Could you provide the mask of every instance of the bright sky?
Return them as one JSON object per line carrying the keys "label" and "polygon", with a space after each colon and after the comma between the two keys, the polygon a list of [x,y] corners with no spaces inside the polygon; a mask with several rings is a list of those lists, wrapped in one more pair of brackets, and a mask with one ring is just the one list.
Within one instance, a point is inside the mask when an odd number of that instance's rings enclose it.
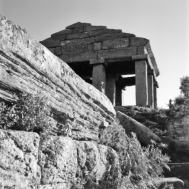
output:
{"label": "bright sky", "polygon": [[[180,78],[189,74],[189,0],[0,0],[0,14],[2,14],[15,23],[26,29],[32,37],[39,41],[49,37],[53,33],[63,30],[67,26],[77,22],[88,22],[93,24],[91,25],[104,25],[109,28],[118,29],[122,29],[123,32],[132,33],[139,37],[143,37],[149,39],[160,71],[160,76],[157,78],[159,83],[160,88],[158,90],[158,107],[165,107],[169,100],[174,98],[179,95]],[[128,104],[133,104],[134,93],[125,95],[125,98]],[[133,98],[130,97],[132,94]]]}

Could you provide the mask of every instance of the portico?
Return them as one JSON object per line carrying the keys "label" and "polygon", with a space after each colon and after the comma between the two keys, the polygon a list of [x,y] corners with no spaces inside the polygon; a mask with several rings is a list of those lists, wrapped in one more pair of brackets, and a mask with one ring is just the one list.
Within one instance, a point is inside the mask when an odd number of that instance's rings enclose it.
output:
{"label": "portico", "polygon": [[[44,45],[56,55],[69,64],[72,69],[87,82],[93,84],[97,89],[106,94],[114,106],[122,106],[122,91],[125,87],[135,85],[136,89],[136,105],[141,106],[149,106],[153,108],[157,108],[157,96],[156,92],[158,87],[157,77],[159,72],[153,52],[152,52],[149,40],[137,37],[132,34],[124,33],[120,30],[108,29],[104,26],[93,26],[88,23],[76,23],[65,28],[66,29],[51,35],[51,37],[41,42]],[[129,75],[131,74],[136,76],[123,78],[122,75]]]}

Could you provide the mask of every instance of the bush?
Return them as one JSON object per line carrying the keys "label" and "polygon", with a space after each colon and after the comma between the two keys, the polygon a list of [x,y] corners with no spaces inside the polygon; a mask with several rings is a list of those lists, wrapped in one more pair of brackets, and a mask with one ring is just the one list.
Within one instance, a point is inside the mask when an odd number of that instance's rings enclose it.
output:
{"label": "bush", "polygon": [[152,143],[146,148],[142,147],[134,133],[131,137],[127,136],[124,129],[120,125],[116,124],[105,129],[100,138],[100,142],[105,145],[112,147],[118,154],[121,168],[122,172],[122,178],[120,181],[120,189],[129,188],[133,189],[136,188],[153,188],[151,187],[157,188],[157,186],[153,185],[153,179],[156,178],[161,177],[163,172],[163,168],[170,168],[166,165],[169,161],[169,157],[162,154],[162,148],[166,147],[163,145],[158,145],[152,141]]}
{"label": "bush", "polygon": [[47,104],[47,98],[39,94],[37,95],[26,94],[24,93],[18,96],[18,100],[10,106],[3,104],[2,105],[0,109],[0,129],[9,129],[16,130],[31,131],[36,132],[40,134],[42,132],[48,132],[51,126],[51,120],[50,116],[52,116],[49,106]]}

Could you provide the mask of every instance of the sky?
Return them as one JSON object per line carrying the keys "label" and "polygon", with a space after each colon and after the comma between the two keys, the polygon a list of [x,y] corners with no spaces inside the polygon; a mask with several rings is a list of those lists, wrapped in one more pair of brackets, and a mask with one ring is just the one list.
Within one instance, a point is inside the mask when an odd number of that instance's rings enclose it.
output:
{"label": "sky", "polygon": [[[132,33],[139,37],[143,37],[150,40],[151,47],[156,59],[161,74],[157,78],[159,85],[157,97],[158,101],[158,107],[162,108],[166,108],[170,98],[173,99],[179,95],[180,78],[189,75],[189,0],[0,0],[0,13],[15,23],[26,29],[31,36],[38,41],[41,41],[49,37],[53,33],[63,30],[67,26],[77,22],[85,22],[90,23],[93,25],[103,25],[113,29],[122,29],[123,32]],[[134,92],[134,86],[125,90],[124,95],[124,104],[134,104],[135,95]]]}

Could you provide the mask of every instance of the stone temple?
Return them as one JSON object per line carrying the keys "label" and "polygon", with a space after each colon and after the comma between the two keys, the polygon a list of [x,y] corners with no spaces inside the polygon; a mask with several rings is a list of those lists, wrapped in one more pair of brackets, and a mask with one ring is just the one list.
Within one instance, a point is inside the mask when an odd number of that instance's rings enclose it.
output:
{"label": "stone temple", "polygon": [[[40,42],[49,49],[53,53],[64,61],[82,78],[87,82],[92,84],[102,92],[106,94],[114,106],[122,106],[122,91],[125,87],[135,85],[136,89],[136,105],[141,106],[149,106],[153,108],[157,108],[157,93],[158,83],[156,78],[160,73],[148,39],[142,38],[129,33],[125,33],[118,29],[109,29],[105,26],[94,26],[89,23],[82,23],[78,22],[66,27],[65,30],[60,31],[51,35],[51,37]],[[127,75],[136,75],[133,77],[122,77]]]}

